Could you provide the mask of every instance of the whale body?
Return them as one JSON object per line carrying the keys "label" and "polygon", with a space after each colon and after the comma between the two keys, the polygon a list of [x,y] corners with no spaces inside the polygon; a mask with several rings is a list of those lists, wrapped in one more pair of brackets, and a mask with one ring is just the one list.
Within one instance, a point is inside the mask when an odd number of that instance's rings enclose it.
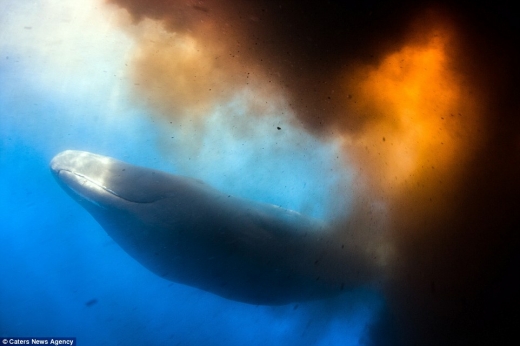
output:
{"label": "whale body", "polygon": [[52,173],[64,190],[85,208],[123,249],[142,265],[163,278],[210,292],[226,298],[251,304],[274,305],[331,297],[340,293],[351,283],[342,272],[348,270],[336,255],[343,250],[342,244],[335,244],[325,223],[276,206],[235,197],[221,192],[198,180],[133,165],[108,157],[87,152],[67,150],[55,156],[50,163]]}

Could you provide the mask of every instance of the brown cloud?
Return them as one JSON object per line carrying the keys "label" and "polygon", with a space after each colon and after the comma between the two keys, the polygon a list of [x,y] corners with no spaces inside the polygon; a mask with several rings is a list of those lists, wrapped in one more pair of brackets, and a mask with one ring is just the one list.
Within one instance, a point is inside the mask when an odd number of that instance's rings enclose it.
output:
{"label": "brown cloud", "polygon": [[[251,102],[251,114],[262,114],[264,102],[277,102],[283,96],[303,127],[317,136],[342,138],[346,159],[359,172],[356,211],[347,226],[362,230],[361,238],[375,229],[386,228],[392,256],[384,289],[390,310],[371,330],[369,337],[371,343],[424,344],[464,343],[487,341],[514,331],[508,318],[518,285],[514,279],[518,258],[514,251],[518,245],[520,176],[520,109],[516,85],[518,78],[518,40],[512,33],[515,25],[509,12],[489,3],[487,7],[455,5],[433,7],[423,2],[389,4],[382,2],[362,5],[351,2],[247,1],[170,1],[110,0],[129,11],[137,26],[131,28],[138,44],[133,66],[137,94],[156,110],[164,120],[202,122],[209,110],[244,88],[250,88],[259,94]],[[373,219],[371,212],[385,214]]]}

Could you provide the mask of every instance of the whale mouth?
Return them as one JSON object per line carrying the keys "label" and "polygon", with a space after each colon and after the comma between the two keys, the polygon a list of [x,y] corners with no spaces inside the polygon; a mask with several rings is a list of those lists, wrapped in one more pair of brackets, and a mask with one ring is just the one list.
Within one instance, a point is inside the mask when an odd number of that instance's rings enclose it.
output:
{"label": "whale mouth", "polygon": [[94,189],[98,190],[101,189],[112,195],[122,199],[126,199],[118,194],[113,190],[97,182],[91,178],[83,174],[66,169],[61,169],[56,172],[57,177],[62,181],[64,181],[70,189],[79,195],[85,197],[84,194],[74,188],[71,184],[67,184],[66,181],[69,180],[76,180],[83,187],[87,189]]}
{"label": "whale mouth", "polygon": [[55,156],[50,163],[50,169],[54,176],[63,188],[76,198],[82,199],[101,207],[107,203],[115,199],[130,202],[140,202],[125,197],[111,186],[120,187],[120,185],[114,184],[111,178],[112,174],[111,167],[117,163],[117,161],[107,157],[86,152],[67,150]]}
{"label": "whale mouth", "polygon": [[51,172],[66,191],[81,198],[86,199],[96,204],[112,204],[116,200],[134,203],[152,203],[172,195],[175,189],[170,183],[172,176],[166,173],[130,164],[105,156],[82,151],[67,150],[58,154],[51,160],[50,165]]}
{"label": "whale mouth", "polygon": [[111,189],[96,181],[87,175],[67,169],[60,169],[54,170],[53,168],[53,173],[60,184],[73,198],[78,200],[78,202],[87,202],[103,209],[107,209],[108,205],[114,203],[114,201],[120,201],[122,200],[130,202]]}

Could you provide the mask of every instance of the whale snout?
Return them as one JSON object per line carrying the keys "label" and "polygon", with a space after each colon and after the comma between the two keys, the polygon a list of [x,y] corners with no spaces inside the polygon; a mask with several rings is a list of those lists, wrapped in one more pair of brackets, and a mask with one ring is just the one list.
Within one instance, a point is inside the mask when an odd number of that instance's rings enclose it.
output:
{"label": "whale snout", "polygon": [[106,186],[105,178],[107,169],[110,165],[109,158],[87,152],[71,150],[66,150],[56,155],[50,162],[50,169],[55,178],[66,191],[76,199],[81,200],[85,200],[99,206],[102,200],[106,202],[108,198],[119,198],[118,194]]}
{"label": "whale snout", "polygon": [[66,150],[56,155],[50,162],[50,170],[56,174],[63,170],[67,171],[76,172],[84,175],[88,175],[94,177],[99,174],[105,168],[111,164],[111,162],[116,160],[107,157],[83,151],[70,150]]}
{"label": "whale snout", "polygon": [[72,166],[71,164],[74,151],[70,150],[65,151],[61,152],[55,156],[53,158],[50,162],[49,167],[54,176],[59,180],[60,171],[71,171]]}
{"label": "whale snout", "polygon": [[169,188],[172,177],[166,173],[134,165],[109,157],[82,151],[66,150],[56,155],[50,162],[50,169],[56,179],[67,191],[71,190],[82,197],[87,196],[89,200],[105,199],[107,193],[122,200],[135,203],[150,203],[171,195],[175,189]]}

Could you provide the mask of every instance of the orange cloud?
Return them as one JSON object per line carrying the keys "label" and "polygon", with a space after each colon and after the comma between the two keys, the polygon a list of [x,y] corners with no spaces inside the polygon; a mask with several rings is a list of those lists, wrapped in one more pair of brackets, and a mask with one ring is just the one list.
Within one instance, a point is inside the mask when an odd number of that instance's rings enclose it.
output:
{"label": "orange cloud", "polygon": [[453,35],[448,29],[438,29],[434,28],[415,35],[403,47],[383,58],[377,66],[359,66],[346,83],[345,93],[349,95],[345,99],[348,114],[363,123],[364,127],[360,132],[344,135],[346,147],[366,170],[362,174],[369,174],[372,186],[386,194],[401,193],[404,186],[423,184],[425,179],[435,176],[446,181],[456,176],[457,164],[468,158],[475,140],[475,135],[479,117],[475,105],[475,100],[465,88],[463,78],[454,69],[452,45]]}

